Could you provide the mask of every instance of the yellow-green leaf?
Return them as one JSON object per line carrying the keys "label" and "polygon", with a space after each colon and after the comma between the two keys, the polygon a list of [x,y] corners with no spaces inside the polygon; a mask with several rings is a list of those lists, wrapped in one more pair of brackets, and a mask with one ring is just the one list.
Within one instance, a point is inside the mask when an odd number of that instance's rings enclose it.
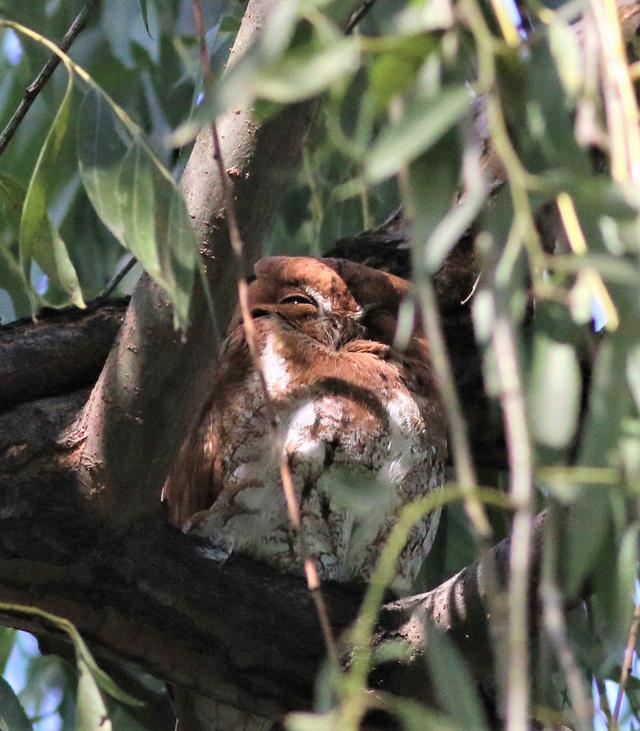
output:
{"label": "yellow-green leaf", "polygon": [[378,182],[394,174],[429,148],[468,113],[473,97],[464,85],[445,89],[432,97],[418,101],[408,108],[400,120],[384,129],[371,150],[365,169],[366,178],[371,182]]}
{"label": "yellow-green leaf", "polygon": [[35,261],[48,277],[51,285],[65,293],[74,305],[84,307],[82,294],[75,268],[69,256],[66,245],[50,218],[48,210],[48,193],[54,186],[55,177],[57,173],[59,156],[69,130],[74,84],[70,74],[64,96],[40,153],[28,187],[21,218],[19,238],[21,265],[28,280],[31,262]]}
{"label": "yellow-green leaf", "polygon": [[95,89],[90,89],[85,96],[79,116],[78,154],[81,177],[89,198],[100,218],[122,245],[134,254],[145,270],[166,292],[174,307],[174,320],[179,327],[186,328],[197,250],[197,244],[184,201],[170,175],[149,149],[139,128],[126,118],[107,96]]}

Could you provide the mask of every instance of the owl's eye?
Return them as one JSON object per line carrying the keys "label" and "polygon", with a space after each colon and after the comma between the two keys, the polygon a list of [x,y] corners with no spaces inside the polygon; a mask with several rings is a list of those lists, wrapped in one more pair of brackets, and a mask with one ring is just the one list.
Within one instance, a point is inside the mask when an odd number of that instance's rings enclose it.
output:
{"label": "owl's eye", "polygon": [[290,304],[297,305],[304,304],[313,306],[317,308],[317,303],[310,297],[304,294],[297,293],[295,294],[288,295],[279,300],[279,304]]}

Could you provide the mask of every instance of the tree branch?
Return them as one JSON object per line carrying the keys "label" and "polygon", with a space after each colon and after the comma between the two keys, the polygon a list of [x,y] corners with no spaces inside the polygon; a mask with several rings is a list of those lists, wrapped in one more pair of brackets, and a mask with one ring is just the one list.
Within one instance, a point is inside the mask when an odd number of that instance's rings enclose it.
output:
{"label": "tree branch", "polygon": [[0,410],[46,396],[53,396],[94,384],[104,363],[123,320],[128,299],[121,299],[99,304],[95,302],[85,310],[70,308],[61,311],[47,310],[39,315],[39,320],[36,324],[29,318],[0,328]]}
{"label": "tree branch", "polygon": [[[163,679],[251,712],[273,718],[290,709],[309,707],[316,672],[325,650],[305,580],[277,573],[266,565],[236,556],[221,564],[206,557],[206,543],[168,528],[161,505],[154,513],[129,525],[126,531],[115,535],[112,526],[104,524],[64,471],[49,470],[47,482],[42,482],[42,462],[64,442],[59,437],[56,445],[49,444],[19,462],[6,448],[0,452],[0,513],[3,517],[0,538],[0,601],[34,605],[69,618],[96,650],[139,663]],[[382,667],[375,675],[376,686],[425,689],[421,655],[425,649],[424,619],[429,618],[476,658],[482,659],[481,671],[490,655],[486,623],[485,557],[429,593],[388,604],[383,613],[376,640],[403,638],[415,649],[410,662]],[[339,633],[354,619],[362,595],[357,588],[339,584],[325,584],[324,589],[332,624]],[[38,621],[4,615],[0,621],[43,634],[54,631]],[[502,542],[492,552],[502,579],[508,568],[508,542]],[[6,414],[0,418],[0,435],[8,427]],[[543,518],[535,525],[538,540],[543,530]]]}

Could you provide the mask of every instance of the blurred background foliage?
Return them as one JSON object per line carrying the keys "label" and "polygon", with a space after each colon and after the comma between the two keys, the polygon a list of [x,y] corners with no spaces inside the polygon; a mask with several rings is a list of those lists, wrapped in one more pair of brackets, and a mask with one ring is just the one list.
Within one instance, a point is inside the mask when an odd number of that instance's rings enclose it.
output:
{"label": "blurred background foliage", "polygon": [[[301,166],[283,198],[263,245],[264,253],[323,253],[338,239],[380,225],[402,202],[411,219],[412,256],[420,303],[427,308],[430,282],[455,244],[471,225],[482,272],[471,299],[475,333],[483,357],[486,391],[505,410],[511,469],[482,473],[483,482],[512,492],[520,512],[550,509],[541,593],[541,634],[528,675],[534,716],[574,728],[634,728],[640,721],[640,681],[631,626],[637,595],[637,512],[640,475],[639,180],[640,148],[635,90],[634,40],[617,46],[609,0],[570,1],[552,10],[533,0],[518,10],[506,2],[427,0],[376,3],[347,38],[334,22],[345,2],[285,0],[259,45],[220,83],[220,75],[245,7],[237,0],[203,2],[215,83],[204,98],[190,0],[112,0],[101,3],[69,54],[87,72],[74,71],[72,92],[62,67],[45,86],[0,159],[0,319],[5,323],[49,306],[95,299],[128,259],[127,247],[160,282],[184,315],[195,259],[175,188],[198,126],[233,100],[254,100],[259,117],[276,113],[289,103],[324,92],[324,103],[307,140]],[[14,690],[35,729],[98,728],[95,716],[76,714],[77,666],[53,654],[40,654],[31,636],[0,628],[0,660],[5,698]],[[489,697],[504,709],[511,667],[479,690],[454,647],[438,637],[427,659],[438,697],[438,711],[391,699],[378,701],[408,729],[486,728],[482,699]],[[0,127],[5,125],[50,52],[15,26],[0,27]],[[477,544],[461,504],[449,505],[424,577],[425,589],[434,586],[477,557]],[[114,729],[157,729],[168,700],[160,683],[117,665],[110,669],[124,689],[148,701],[143,711],[106,699]],[[0,0],[0,16],[57,42],[84,5],[80,0]],[[335,706],[326,680],[319,683],[318,715],[299,715],[290,722],[295,729],[347,728],[363,709],[361,687],[346,683]],[[595,595],[557,624],[553,600],[573,599],[588,578]],[[493,541],[507,534],[510,514],[492,509]],[[137,264],[112,294],[130,293],[141,268]],[[579,41],[568,25],[585,11],[598,21],[582,25]],[[518,596],[497,597],[507,612],[517,611]],[[619,685],[626,646],[633,673]],[[507,182],[490,193],[486,180],[497,176]],[[545,231],[536,216],[548,206]]]}

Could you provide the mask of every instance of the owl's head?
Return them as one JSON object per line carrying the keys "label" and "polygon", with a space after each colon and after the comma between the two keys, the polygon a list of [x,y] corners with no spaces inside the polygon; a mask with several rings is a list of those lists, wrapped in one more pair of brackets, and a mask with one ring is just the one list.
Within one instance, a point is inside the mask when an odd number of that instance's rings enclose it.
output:
{"label": "owl's head", "polygon": [[[316,337],[320,331],[329,338],[335,336],[336,330],[328,327],[329,323],[338,323],[342,328],[342,339],[364,338],[391,345],[395,335],[399,306],[411,287],[407,281],[387,273],[359,264],[341,259],[275,256],[260,260],[255,267],[255,278],[249,287],[250,305],[254,318],[277,317]],[[231,331],[241,323],[238,312],[231,325]]]}

